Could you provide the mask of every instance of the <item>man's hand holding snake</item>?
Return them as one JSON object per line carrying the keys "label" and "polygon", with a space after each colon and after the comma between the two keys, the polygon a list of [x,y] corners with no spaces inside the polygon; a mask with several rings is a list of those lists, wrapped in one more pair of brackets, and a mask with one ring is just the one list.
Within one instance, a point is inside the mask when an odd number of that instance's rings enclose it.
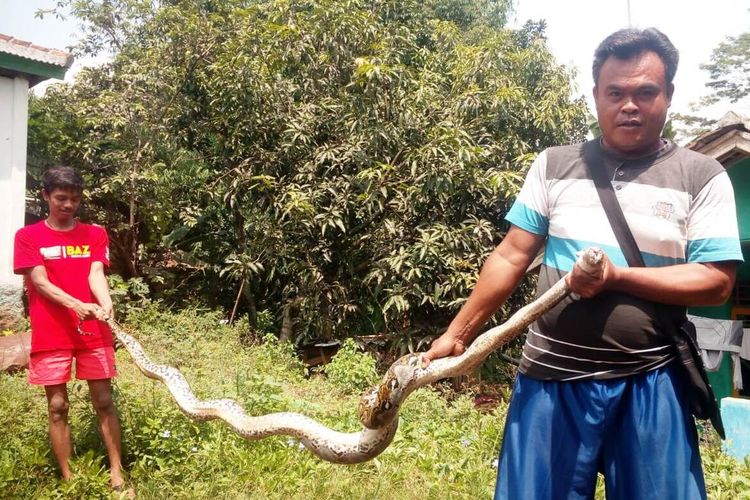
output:
{"label": "man's hand holding snake", "polygon": [[571,292],[585,298],[591,298],[603,291],[611,288],[617,280],[619,273],[618,267],[614,266],[605,253],[602,253],[602,263],[601,267],[597,267],[593,273],[586,270],[581,266],[580,261],[576,262],[571,272],[564,278]]}

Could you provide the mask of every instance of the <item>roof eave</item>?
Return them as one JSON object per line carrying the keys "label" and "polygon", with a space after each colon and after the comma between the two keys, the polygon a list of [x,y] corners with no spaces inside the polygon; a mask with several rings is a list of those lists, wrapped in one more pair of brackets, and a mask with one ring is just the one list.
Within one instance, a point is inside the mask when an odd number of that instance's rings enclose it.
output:
{"label": "roof eave", "polygon": [[0,52],[0,74],[4,74],[7,76],[15,76],[19,74],[26,77],[29,81],[29,86],[31,87],[49,78],[64,79],[68,66],[60,66],[32,60],[11,54],[4,53]]}

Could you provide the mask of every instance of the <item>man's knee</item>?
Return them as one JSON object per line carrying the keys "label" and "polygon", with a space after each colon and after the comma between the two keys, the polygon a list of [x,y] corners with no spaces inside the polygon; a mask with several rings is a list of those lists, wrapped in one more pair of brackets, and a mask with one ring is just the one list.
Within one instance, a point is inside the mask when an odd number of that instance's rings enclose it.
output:
{"label": "man's knee", "polygon": [[52,398],[48,404],[48,412],[50,420],[54,422],[67,421],[69,412],[69,403],[66,399],[62,398]]}
{"label": "man's knee", "polygon": [[111,386],[108,381],[90,381],[89,384],[91,403],[98,414],[114,413],[114,406]]}
{"label": "man's knee", "polygon": [[104,393],[91,394],[91,401],[94,408],[98,413],[110,413],[114,411],[114,405],[112,396],[111,392],[104,392]]}

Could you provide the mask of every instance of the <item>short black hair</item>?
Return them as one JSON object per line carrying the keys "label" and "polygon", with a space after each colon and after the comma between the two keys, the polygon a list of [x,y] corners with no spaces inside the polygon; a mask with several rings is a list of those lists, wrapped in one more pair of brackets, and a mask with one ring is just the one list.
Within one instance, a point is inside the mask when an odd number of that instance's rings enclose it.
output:
{"label": "short black hair", "polygon": [[82,176],[78,172],[72,168],[67,166],[56,166],[48,169],[42,176],[42,184],[45,191],[50,194],[56,189],[73,189],[79,192],[83,191],[84,184]]}
{"label": "short black hair", "polygon": [[593,75],[594,83],[597,84],[601,68],[606,60],[611,56],[624,60],[629,59],[646,51],[654,51],[664,63],[666,83],[671,84],[676,73],[679,60],[679,52],[666,35],[654,28],[639,29],[635,28],[627,28],[616,31],[603,40],[597,48],[594,54],[593,69]]}

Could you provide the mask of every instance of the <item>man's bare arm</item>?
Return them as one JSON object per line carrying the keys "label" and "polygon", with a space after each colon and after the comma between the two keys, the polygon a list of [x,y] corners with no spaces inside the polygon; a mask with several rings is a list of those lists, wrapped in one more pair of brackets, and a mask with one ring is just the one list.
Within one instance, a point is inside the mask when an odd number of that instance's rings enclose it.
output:
{"label": "man's bare arm", "polygon": [[67,308],[72,309],[81,320],[88,319],[105,319],[103,309],[96,304],[90,303],[85,303],[73,297],[49,281],[48,275],[44,266],[36,266],[27,271],[36,290],[44,297],[57,304]]}
{"label": "man's bare arm", "polygon": [[576,266],[569,278],[569,284],[573,292],[585,297],[591,297],[604,290],[624,292],[649,301],[685,306],[722,304],[727,300],[733,289],[737,264],[733,261],[713,263],[689,263],[662,267],[632,268],[615,266],[607,259],[602,274],[598,276],[588,275]]}
{"label": "man's bare arm", "polygon": [[477,284],[464,305],[449,326],[448,330],[440,337],[434,341],[431,348],[422,357],[427,361],[447,356],[461,354],[476,336],[479,330],[494,313],[507,299],[516,287],[543,244],[545,238],[512,225],[509,232],[488,258],[482,268]]}
{"label": "man's bare arm", "polygon": [[92,293],[103,310],[108,317],[112,318],[114,317],[113,306],[109,290],[109,286],[104,273],[104,264],[98,261],[92,263],[88,280]]}

